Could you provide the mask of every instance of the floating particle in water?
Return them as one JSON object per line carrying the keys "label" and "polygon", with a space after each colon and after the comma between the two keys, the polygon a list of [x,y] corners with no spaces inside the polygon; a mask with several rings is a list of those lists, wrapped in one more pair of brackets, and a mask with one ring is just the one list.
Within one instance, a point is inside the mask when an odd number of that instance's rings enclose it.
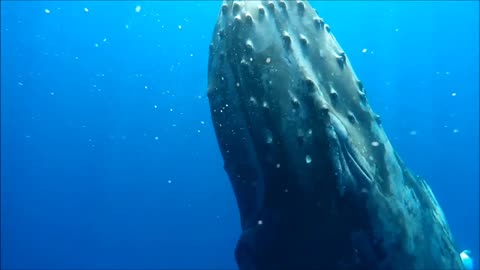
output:
{"label": "floating particle in water", "polygon": [[167,183],[170,184],[172,183],[172,180],[168,180]]}
{"label": "floating particle in water", "polygon": [[263,221],[262,220],[258,220],[257,224],[258,222],[258,225],[262,225],[263,223]]}
{"label": "floating particle in water", "polygon": [[379,142],[376,141],[372,141],[371,145],[375,147],[379,146]]}
{"label": "floating particle in water", "polygon": [[99,44],[97,43],[94,44],[95,47],[99,47]]}
{"label": "floating particle in water", "polygon": [[312,157],[311,159],[310,155],[306,155],[305,160],[307,164],[310,164],[312,161]]}
{"label": "floating particle in water", "polygon": [[159,140],[159,137],[157,136],[154,137],[155,140]]}
{"label": "floating particle in water", "polygon": [[200,122],[202,125],[206,123],[204,121],[200,121]]}
{"label": "floating particle in water", "polygon": [[458,94],[454,92],[450,94],[452,95],[450,96],[454,97]]}
{"label": "floating particle in water", "polygon": [[266,142],[267,144],[271,144],[273,141],[273,139],[271,131],[267,130],[266,133]]}
{"label": "floating particle in water", "polygon": [[266,62],[268,65],[271,61],[271,58],[269,57],[267,59],[266,57]]}
{"label": "floating particle in water", "polygon": [[54,92],[50,92],[50,96],[51,94],[52,96],[56,94]]}
{"label": "floating particle in water", "polygon": [[397,28],[396,27],[395,32],[398,32],[400,30]]}
{"label": "floating particle in water", "polygon": [[458,133],[460,131],[457,129],[453,129],[452,132],[454,133]]}
{"label": "floating particle in water", "polygon": [[178,25],[178,29],[181,30],[182,30],[182,25]]}
{"label": "floating particle in water", "polygon": [[125,28],[128,29],[129,29],[129,25],[125,25]]}
{"label": "floating particle in water", "polygon": [[107,38],[105,38],[104,37],[103,42],[106,42],[107,40]]}
{"label": "floating particle in water", "polygon": [[18,83],[19,86],[23,86],[23,83],[19,82]]}
{"label": "floating particle in water", "polygon": [[84,8],[84,12],[87,13],[89,12],[89,9],[88,8]]}
{"label": "floating particle in water", "polygon": [[173,108],[170,108],[170,112],[173,112]]}
{"label": "floating particle in water", "polygon": [[144,86],[144,89],[148,90],[148,86]]}
{"label": "floating particle in water", "polygon": [[277,163],[276,166],[276,168],[280,168],[281,167],[280,163]]}
{"label": "floating particle in water", "polygon": [[365,47],[362,51],[362,53],[366,53],[367,51],[367,49]]}
{"label": "floating particle in water", "polygon": [[50,14],[52,12],[48,9],[46,9],[43,11],[47,14]]}
{"label": "floating particle in water", "polygon": [[417,135],[417,131],[413,130],[412,131],[411,130],[409,134],[413,136],[416,135]]}
{"label": "floating particle in water", "polygon": [[202,132],[198,129],[197,132],[198,133]]}
{"label": "floating particle in water", "polygon": [[159,107],[156,105],[154,105],[154,108],[157,109]]}
{"label": "floating particle in water", "polygon": [[136,6],[135,10],[138,14],[141,10],[141,6]]}
{"label": "floating particle in water", "polygon": [[193,57],[193,53],[191,53],[190,56]]}

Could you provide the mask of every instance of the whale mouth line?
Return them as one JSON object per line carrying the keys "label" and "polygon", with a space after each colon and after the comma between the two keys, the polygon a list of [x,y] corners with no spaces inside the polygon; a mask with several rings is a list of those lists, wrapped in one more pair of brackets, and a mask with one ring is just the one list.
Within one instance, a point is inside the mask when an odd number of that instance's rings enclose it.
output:
{"label": "whale mouth line", "polygon": [[342,145],[344,149],[344,152],[346,152],[348,159],[351,163],[356,172],[355,171],[355,175],[361,176],[361,179],[364,179],[368,181],[368,183],[369,183],[373,182],[373,178],[364,165],[361,164],[360,159],[358,154],[355,154],[356,152],[352,147],[349,142],[344,142]]}
{"label": "whale mouth line", "polygon": [[[353,146],[350,140],[350,135],[345,126],[333,113],[329,113],[334,134],[332,139],[338,148],[338,156],[332,156],[331,159],[339,159],[337,160],[332,160],[337,164],[336,172],[339,176],[341,180],[338,186],[344,186],[347,184],[353,184],[358,187],[365,187],[373,182],[374,179],[368,167],[367,163]],[[345,183],[346,180],[355,181],[354,183],[349,182]]]}

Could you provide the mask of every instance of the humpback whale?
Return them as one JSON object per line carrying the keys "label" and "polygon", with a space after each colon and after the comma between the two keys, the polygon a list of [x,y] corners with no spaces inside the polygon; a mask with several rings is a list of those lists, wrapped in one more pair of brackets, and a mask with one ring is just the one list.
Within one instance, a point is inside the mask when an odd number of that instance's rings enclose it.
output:
{"label": "humpback whale", "polygon": [[425,180],[411,173],[393,148],[382,126],[380,117],[373,112],[368,102],[364,86],[354,73],[347,55],[336,40],[329,25],[320,17],[307,1],[223,1],[210,45],[208,68],[208,96],[214,129],[226,171],[237,201],[242,231],[234,252],[239,269],[426,269],[463,269],[462,261],[456,248],[446,219],[439,204]]}

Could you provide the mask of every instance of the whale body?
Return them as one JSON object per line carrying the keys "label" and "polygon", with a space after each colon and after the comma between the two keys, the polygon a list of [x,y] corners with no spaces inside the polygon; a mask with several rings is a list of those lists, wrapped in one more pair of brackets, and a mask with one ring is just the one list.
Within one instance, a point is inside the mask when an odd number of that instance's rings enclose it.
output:
{"label": "whale body", "polygon": [[427,183],[419,177],[412,174],[394,150],[382,127],[380,117],[374,113],[369,105],[363,84],[354,73],[347,56],[334,37],[330,27],[306,1],[223,1],[211,41],[208,68],[208,95],[212,119],[218,143],[237,202],[240,215],[242,232],[235,249],[236,262],[241,269],[464,269],[444,214]]}

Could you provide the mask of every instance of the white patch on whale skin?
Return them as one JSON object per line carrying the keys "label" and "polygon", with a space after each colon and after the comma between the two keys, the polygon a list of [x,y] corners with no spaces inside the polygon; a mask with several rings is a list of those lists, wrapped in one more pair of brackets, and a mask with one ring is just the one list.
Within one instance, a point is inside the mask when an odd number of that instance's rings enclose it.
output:
{"label": "white patch on whale skin", "polygon": [[464,266],[466,270],[473,270],[474,268],[473,264],[473,260],[470,256],[471,253],[470,250],[465,250],[460,253],[460,257]]}

